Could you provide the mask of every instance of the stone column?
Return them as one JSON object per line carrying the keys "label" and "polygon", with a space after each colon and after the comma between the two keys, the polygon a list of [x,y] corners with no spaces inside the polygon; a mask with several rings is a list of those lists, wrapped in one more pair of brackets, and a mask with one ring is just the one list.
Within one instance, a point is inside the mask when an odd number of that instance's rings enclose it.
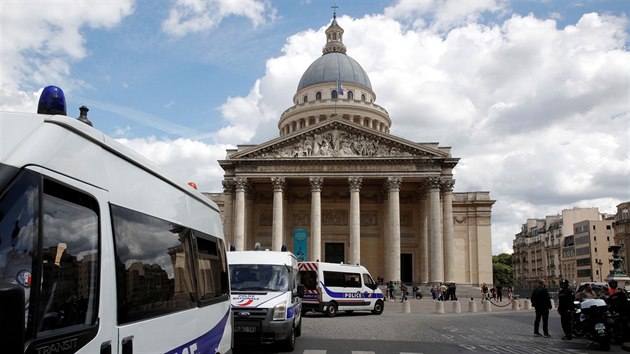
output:
{"label": "stone column", "polygon": [[447,283],[451,283],[455,281],[455,267],[456,261],[454,258],[454,249],[453,212],[452,210],[453,196],[452,192],[455,184],[455,180],[449,179],[442,180],[443,202],[443,230],[444,262],[444,281]]}
{"label": "stone column", "polygon": [[233,179],[227,179],[222,181],[222,183],[224,190],[224,234],[229,250],[229,245],[234,243],[234,235],[233,231],[234,219],[234,190],[235,188]]}
{"label": "stone column", "polygon": [[234,243],[237,251],[244,251],[245,223],[245,191],[247,187],[247,182],[246,178],[238,177],[234,179],[236,200],[235,205],[235,216],[234,239]]}
{"label": "stone column", "polygon": [[246,191],[245,212],[245,228],[244,249],[247,250],[252,249],[253,241],[254,223],[254,213],[255,191],[251,183],[249,183]]}
{"label": "stone column", "polygon": [[429,233],[430,255],[430,277],[429,281],[432,283],[440,283],[444,281],[443,260],[443,243],[440,224],[440,189],[441,179],[438,177],[429,177],[427,181],[429,192]]}
{"label": "stone column", "polygon": [[284,177],[272,177],[271,180],[273,187],[273,211],[272,234],[272,251],[280,251],[282,246],[283,234],[283,193],[285,186],[286,182]]}
{"label": "stone column", "polygon": [[429,280],[429,244],[428,225],[429,221],[428,212],[428,205],[427,190],[425,186],[417,189],[420,209],[420,228],[419,232],[420,240],[420,268],[419,277],[420,283],[426,284]]}
{"label": "stone column", "polygon": [[311,232],[310,261],[314,261],[321,260],[321,190],[323,183],[323,177],[310,177],[309,180],[311,188]]}
{"label": "stone column", "polygon": [[350,192],[350,264],[360,264],[360,190],[362,182],[362,177],[348,177],[348,180]]}
{"label": "stone column", "polygon": [[388,225],[390,237],[387,258],[387,268],[386,272],[390,280],[400,280],[400,215],[399,196],[400,186],[402,181],[402,177],[387,177],[387,183],[389,210]]}

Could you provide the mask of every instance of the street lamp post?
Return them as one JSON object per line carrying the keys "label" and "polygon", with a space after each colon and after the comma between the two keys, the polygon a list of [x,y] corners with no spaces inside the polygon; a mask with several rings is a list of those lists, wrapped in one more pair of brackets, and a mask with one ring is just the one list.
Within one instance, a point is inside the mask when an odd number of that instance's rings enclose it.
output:
{"label": "street lamp post", "polygon": [[602,269],[603,261],[600,259],[596,259],[596,262],[595,262],[599,267],[599,273],[600,283],[602,280]]}

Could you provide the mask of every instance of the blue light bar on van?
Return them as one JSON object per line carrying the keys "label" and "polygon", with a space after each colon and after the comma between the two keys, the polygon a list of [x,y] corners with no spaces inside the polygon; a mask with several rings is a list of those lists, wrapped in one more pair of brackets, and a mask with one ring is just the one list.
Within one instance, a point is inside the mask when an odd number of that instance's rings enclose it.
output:
{"label": "blue light bar on van", "polygon": [[43,90],[39,100],[37,113],[39,114],[56,115],[66,115],[66,103],[65,96],[63,92],[59,87],[53,86],[47,86]]}

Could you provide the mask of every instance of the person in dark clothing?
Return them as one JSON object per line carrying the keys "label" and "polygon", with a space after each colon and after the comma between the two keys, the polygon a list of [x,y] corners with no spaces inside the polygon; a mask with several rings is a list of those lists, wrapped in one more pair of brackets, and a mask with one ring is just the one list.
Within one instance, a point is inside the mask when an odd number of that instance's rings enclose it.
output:
{"label": "person in dark clothing", "polygon": [[560,289],[558,293],[558,312],[560,315],[562,328],[565,335],[561,338],[564,340],[572,340],[572,319],[574,308],[574,300],[575,296],[574,291],[570,289],[569,285],[569,281],[566,279],[560,279]]}
{"label": "person in dark clothing", "polygon": [[620,315],[618,323],[620,324],[622,331],[622,338],[624,342],[630,340],[630,305],[628,301],[628,297],[626,291],[623,289],[619,289],[617,280],[611,279],[608,283],[610,288],[608,300],[606,300],[609,305],[611,311]]}
{"label": "person in dark clothing", "polygon": [[548,329],[548,322],[549,310],[552,308],[550,295],[545,285],[545,281],[541,279],[538,281],[538,285],[532,292],[531,299],[532,305],[535,309],[536,316],[534,326],[534,335],[541,336],[539,329],[540,321],[542,318],[543,326],[543,332],[545,337],[549,338],[550,336]]}

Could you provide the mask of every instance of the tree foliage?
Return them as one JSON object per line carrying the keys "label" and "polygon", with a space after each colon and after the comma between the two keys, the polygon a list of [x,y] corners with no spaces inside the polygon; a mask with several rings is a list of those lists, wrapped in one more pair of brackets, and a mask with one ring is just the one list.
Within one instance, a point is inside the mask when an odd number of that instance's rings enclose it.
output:
{"label": "tree foliage", "polygon": [[512,259],[512,255],[506,253],[502,253],[493,257],[493,284],[498,285],[509,286],[514,284],[513,273]]}

